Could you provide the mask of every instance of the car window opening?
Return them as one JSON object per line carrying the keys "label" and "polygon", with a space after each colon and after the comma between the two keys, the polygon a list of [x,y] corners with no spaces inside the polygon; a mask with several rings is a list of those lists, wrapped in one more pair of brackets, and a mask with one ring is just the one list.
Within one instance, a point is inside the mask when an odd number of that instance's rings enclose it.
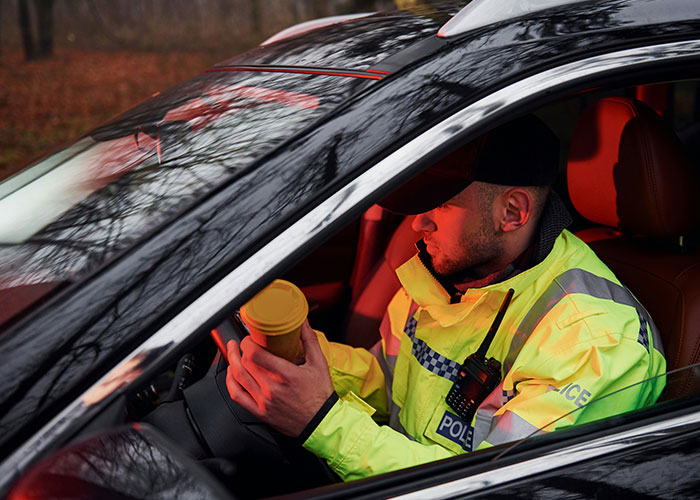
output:
{"label": "car window opening", "polygon": [[[349,224],[281,277],[300,286],[309,304],[309,319],[314,328],[325,331],[330,339],[370,348],[376,343],[386,305],[400,287],[394,271],[398,267],[416,252],[415,243],[421,236],[411,226],[412,218],[393,214],[376,205],[365,212],[362,217]],[[558,386],[552,385],[549,390],[563,399],[576,403],[576,408],[545,423],[529,432],[526,437],[489,455],[493,460],[515,452],[528,438],[556,427],[567,428],[571,424],[560,424],[575,420],[577,426],[617,414],[623,400],[636,388],[655,381],[665,381],[667,373],[658,373],[633,383],[630,387],[618,388],[593,396],[586,387],[571,381]],[[689,386],[688,378],[697,359],[687,369],[672,357],[667,357],[670,369],[667,388],[657,404],[696,394],[697,377]],[[578,106],[580,114],[589,102],[599,102],[601,93],[607,96],[616,92],[595,91],[578,95],[571,100],[540,109],[537,114],[555,124],[573,106]],[[237,316],[216,329],[215,338],[224,338],[228,335],[237,338],[246,334],[246,327]],[[569,123],[554,126],[569,150],[575,128]],[[577,233],[586,237],[596,226],[578,215],[573,227]],[[574,212],[576,204],[570,201],[567,187],[558,185],[554,187]],[[575,416],[595,407],[607,407],[601,413],[579,420]],[[624,238],[626,233],[613,228],[605,233],[607,240]],[[645,94],[637,89],[629,89],[618,92],[621,96]],[[668,353],[675,348],[673,342],[664,337],[664,347]],[[657,394],[648,400],[641,407],[654,404]],[[662,325],[662,335],[670,335],[667,325]],[[451,428],[445,420],[442,425],[447,433]],[[628,418],[634,418],[635,410],[631,410]],[[652,304],[644,302],[645,306],[653,310]],[[345,321],[338,321],[338,317],[345,317]],[[226,342],[219,340],[220,348]],[[592,243],[604,240],[592,239]],[[149,420],[159,426],[158,421]]]}
{"label": "car window opening", "polygon": [[[357,283],[363,283],[372,298],[366,302],[376,304],[383,300],[388,301],[399,286],[392,274],[395,267],[387,262],[398,260],[399,264],[415,251],[413,244],[417,234],[410,229],[410,221],[385,212],[375,205],[365,213],[357,226],[348,226],[346,232],[355,233],[359,243],[355,250],[356,267],[345,271],[354,287],[343,292],[340,278],[320,279],[324,250],[319,250],[285,276],[300,285],[313,305],[311,314],[314,324],[326,325],[334,322],[323,317],[323,311],[331,306],[322,303],[342,298],[353,308],[364,303]],[[555,422],[571,419],[573,415],[589,405],[600,407],[606,405],[612,408],[621,407],[619,402],[620,394],[628,394],[634,387],[660,380],[662,388],[666,375],[662,373],[642,379],[625,390],[620,388],[593,398],[585,387],[572,383],[551,389],[567,400],[579,402],[576,409],[557,418]],[[684,369],[686,363],[678,364],[673,355],[667,360],[674,376],[669,378],[669,384],[659,402],[694,394],[698,391],[687,384],[692,368]],[[329,326],[329,332],[334,338],[370,348],[377,340],[377,336],[352,336],[367,329],[359,328],[337,329],[337,319],[334,326]],[[354,318],[352,313],[346,317],[345,326],[374,325],[369,328],[376,332],[386,305],[378,305],[371,319],[365,310],[360,312],[361,318]],[[601,93],[610,95],[610,91],[587,93],[559,105],[558,117],[565,116],[560,111],[576,104],[582,112],[587,102],[595,102]],[[627,94],[638,97],[649,97],[656,105],[661,87],[652,88],[635,88],[619,91],[623,95]],[[576,232],[585,238],[592,230],[591,224],[577,214],[578,218],[574,225]],[[570,143],[574,128],[569,125],[558,129],[565,143]],[[605,231],[606,239],[623,237],[625,233],[613,227]],[[558,190],[574,211],[566,187],[556,186]],[[540,110],[539,114],[546,117],[556,112],[554,106]],[[336,244],[340,247],[343,243],[335,243],[331,240],[324,249],[331,254],[331,250]],[[391,242],[400,241],[403,250],[397,251]],[[661,332],[667,335],[674,335],[665,324]],[[672,349],[674,341],[667,338],[663,341]],[[553,423],[543,424],[542,431],[554,427]],[[644,303],[648,308],[653,299],[648,297]],[[615,415],[618,411],[607,409],[607,415]],[[309,277],[316,275],[316,280],[307,285]],[[642,405],[654,404],[656,396]],[[685,253],[689,247],[671,251]],[[372,254],[368,265],[363,259]],[[697,232],[690,231],[693,237],[696,242]],[[337,234],[338,242],[342,241],[342,234]],[[370,273],[362,277],[371,268],[376,274]],[[636,295],[636,284],[632,283],[633,290]],[[531,435],[541,432],[535,429]],[[664,110],[670,116],[671,110]],[[331,318],[338,313],[330,313]],[[691,364],[698,363],[696,358]],[[586,422],[582,419],[579,424]]]}

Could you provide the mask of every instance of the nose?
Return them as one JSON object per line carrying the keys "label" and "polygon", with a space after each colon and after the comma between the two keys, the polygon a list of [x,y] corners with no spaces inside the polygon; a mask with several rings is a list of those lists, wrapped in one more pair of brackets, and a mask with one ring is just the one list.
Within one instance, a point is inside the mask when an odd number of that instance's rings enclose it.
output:
{"label": "nose", "polygon": [[429,233],[436,230],[436,225],[431,216],[431,212],[425,212],[415,216],[412,222],[412,229],[417,232]]}

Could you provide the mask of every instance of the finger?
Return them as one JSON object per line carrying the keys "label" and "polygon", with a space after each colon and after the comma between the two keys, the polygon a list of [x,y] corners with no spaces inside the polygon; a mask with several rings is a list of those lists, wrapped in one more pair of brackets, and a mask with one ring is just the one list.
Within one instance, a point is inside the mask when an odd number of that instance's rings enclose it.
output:
{"label": "finger", "polygon": [[245,337],[241,343],[242,350],[246,359],[252,361],[253,365],[246,365],[252,372],[257,370],[257,368],[263,368],[266,372],[276,374],[284,373],[289,370],[289,366],[297,366],[285,359],[277,356],[271,353],[253,341],[250,337]]}
{"label": "finger", "polygon": [[324,356],[320,346],[316,332],[311,327],[307,319],[302,325],[301,330],[301,339],[305,355],[307,362],[314,364],[322,364],[327,365],[327,361]]}
{"label": "finger", "polygon": [[260,385],[244,364],[241,355],[238,344],[235,340],[231,340],[227,345],[227,351],[229,362],[229,366],[227,369],[227,377],[230,375],[251,395],[257,400],[261,392]]}
{"label": "finger", "polygon": [[229,340],[227,344],[226,345],[226,359],[227,363],[231,357],[231,350],[235,350],[239,355],[240,358],[240,349],[237,341],[235,340]]}
{"label": "finger", "polygon": [[229,395],[233,401],[240,405],[243,408],[253,414],[256,418],[261,419],[262,413],[256,401],[252,397],[236,380],[231,372],[229,370],[226,377],[226,384]]}
{"label": "finger", "polygon": [[240,364],[241,357],[240,350],[237,340],[231,340],[226,344],[227,354],[227,360],[229,363],[229,365],[236,363]]}

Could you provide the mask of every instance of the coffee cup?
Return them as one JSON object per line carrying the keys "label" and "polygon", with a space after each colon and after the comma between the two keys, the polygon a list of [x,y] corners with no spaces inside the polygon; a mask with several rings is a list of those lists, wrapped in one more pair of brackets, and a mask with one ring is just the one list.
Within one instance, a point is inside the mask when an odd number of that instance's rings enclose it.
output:
{"label": "coffee cup", "polygon": [[302,291],[292,283],[284,280],[276,279],[240,308],[240,317],[248,328],[252,339],[259,345],[274,354],[295,363],[299,363],[303,353],[301,346],[300,335],[301,327],[308,315],[308,303]]}

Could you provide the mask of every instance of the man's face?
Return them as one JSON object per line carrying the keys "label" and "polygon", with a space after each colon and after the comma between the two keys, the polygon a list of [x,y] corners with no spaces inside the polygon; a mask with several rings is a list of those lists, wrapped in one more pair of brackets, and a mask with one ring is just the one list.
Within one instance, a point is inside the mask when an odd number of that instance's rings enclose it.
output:
{"label": "man's face", "polygon": [[428,212],[416,215],[412,225],[414,231],[422,233],[433,268],[439,275],[448,276],[471,269],[481,276],[491,272],[489,264],[503,253],[503,238],[496,224],[492,198],[478,183],[473,183],[442,206]]}

